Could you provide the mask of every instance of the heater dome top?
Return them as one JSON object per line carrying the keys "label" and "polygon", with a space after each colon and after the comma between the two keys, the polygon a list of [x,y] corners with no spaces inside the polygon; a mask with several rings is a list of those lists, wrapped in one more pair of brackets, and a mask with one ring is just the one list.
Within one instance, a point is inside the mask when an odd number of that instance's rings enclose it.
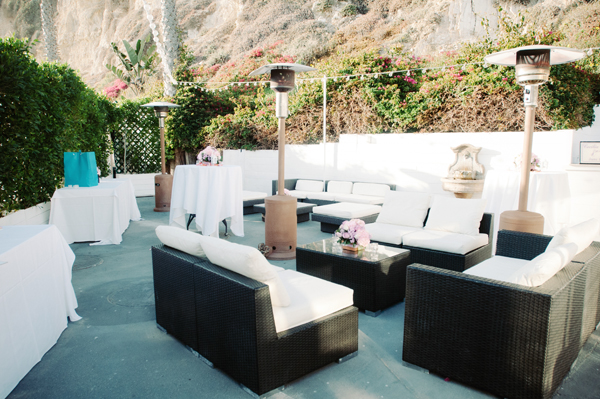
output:
{"label": "heater dome top", "polygon": [[492,64],[507,66],[513,66],[517,65],[517,53],[521,51],[540,50],[550,50],[550,65],[554,65],[563,64],[579,60],[585,57],[585,53],[580,50],[571,48],[543,45],[531,45],[502,51],[487,55],[485,58],[485,62]]}
{"label": "heater dome top", "polygon": [[155,107],[153,108],[159,107],[176,108],[181,106],[179,105],[168,102],[152,102],[150,103],[149,103],[141,105],[141,107]]}
{"label": "heater dome top", "polygon": [[300,64],[290,63],[277,63],[275,64],[271,64],[263,66],[251,72],[248,76],[254,76],[266,73],[276,69],[280,69],[291,70],[297,72],[304,72],[315,71],[316,69],[311,67]]}

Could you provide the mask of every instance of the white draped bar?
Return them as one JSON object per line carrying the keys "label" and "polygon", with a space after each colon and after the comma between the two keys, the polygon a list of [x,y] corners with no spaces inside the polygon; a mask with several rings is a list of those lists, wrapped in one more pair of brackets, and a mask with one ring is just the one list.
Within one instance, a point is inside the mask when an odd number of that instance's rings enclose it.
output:
{"label": "white draped bar", "polygon": [[29,371],[57,341],[62,332],[67,326],[67,316],[72,322],[80,319],[76,312],[77,301],[71,281],[72,266],[75,256],[58,229],[52,225],[29,225],[27,226],[5,226],[0,229],[0,398],[6,397]]}

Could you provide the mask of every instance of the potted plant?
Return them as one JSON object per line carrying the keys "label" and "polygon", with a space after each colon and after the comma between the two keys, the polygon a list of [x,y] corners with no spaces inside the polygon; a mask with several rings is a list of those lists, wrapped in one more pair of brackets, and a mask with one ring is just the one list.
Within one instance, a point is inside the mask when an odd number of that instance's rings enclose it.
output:
{"label": "potted plant", "polygon": [[365,221],[358,219],[352,219],[343,222],[335,232],[335,236],[338,240],[344,250],[349,251],[356,252],[363,249],[370,243],[370,235],[365,228]]}

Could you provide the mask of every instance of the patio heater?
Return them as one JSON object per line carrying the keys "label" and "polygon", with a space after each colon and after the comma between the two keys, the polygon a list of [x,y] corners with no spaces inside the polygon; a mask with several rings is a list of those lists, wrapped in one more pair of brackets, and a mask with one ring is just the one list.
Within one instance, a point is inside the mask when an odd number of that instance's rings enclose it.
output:
{"label": "patio heater", "polygon": [[270,88],[276,92],[276,116],[278,120],[278,188],[277,195],[265,198],[265,244],[273,249],[267,257],[274,260],[281,260],[294,259],[296,255],[297,233],[297,218],[296,213],[298,199],[284,194],[285,145],[285,120],[288,116],[288,94],[295,86],[295,72],[302,72],[313,71],[317,69],[298,64],[278,63],[264,66],[250,73],[250,77],[270,72]]}
{"label": "patio heater", "polygon": [[155,212],[170,212],[170,207],[171,195],[173,180],[173,176],[166,173],[165,145],[164,132],[164,121],[168,114],[170,108],[176,108],[181,106],[179,105],[167,102],[153,102],[146,104],[140,106],[144,107],[153,107],[156,115],[159,119],[161,155],[161,175],[155,175]]}
{"label": "patio heater", "polygon": [[499,230],[503,229],[531,233],[542,234],[544,227],[544,219],[541,214],[527,211],[530,170],[530,162],[532,154],[532,144],[535,115],[538,97],[538,86],[548,81],[551,65],[563,64],[578,60],[584,57],[585,53],[576,49],[543,45],[531,45],[503,51],[491,54],[484,58],[487,63],[506,66],[515,66],[515,72],[517,83],[524,87],[525,123],[523,148],[521,160],[519,200],[518,210],[505,211],[500,215]]}

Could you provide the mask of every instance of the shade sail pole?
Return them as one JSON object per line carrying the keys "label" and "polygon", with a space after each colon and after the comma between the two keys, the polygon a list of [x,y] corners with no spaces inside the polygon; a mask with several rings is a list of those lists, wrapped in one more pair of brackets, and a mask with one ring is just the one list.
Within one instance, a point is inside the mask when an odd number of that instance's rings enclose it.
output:
{"label": "shade sail pole", "polygon": [[326,86],[327,82],[327,78],[325,74],[322,80],[323,94],[323,128],[322,126],[323,132],[323,150],[324,154],[323,167],[323,181],[325,185],[326,177],[326,162],[327,158],[326,151],[326,145],[327,141],[326,134],[326,123],[327,115],[326,117],[327,109],[327,88]]}

